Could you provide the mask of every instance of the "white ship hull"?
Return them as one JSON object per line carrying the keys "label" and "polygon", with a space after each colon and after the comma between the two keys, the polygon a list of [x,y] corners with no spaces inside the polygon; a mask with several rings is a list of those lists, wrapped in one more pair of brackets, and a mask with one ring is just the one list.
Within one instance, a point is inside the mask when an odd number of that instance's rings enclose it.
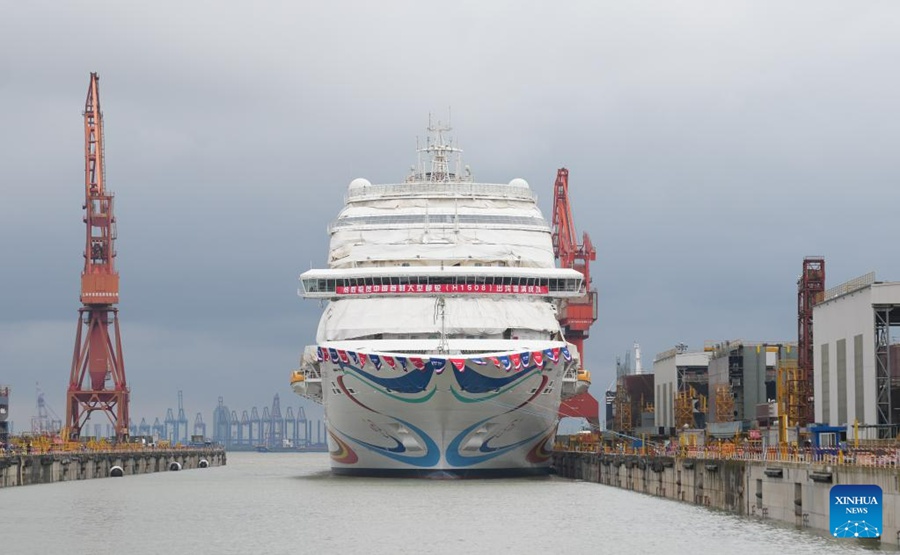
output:
{"label": "white ship hull", "polygon": [[525,179],[516,178],[506,183],[478,183],[444,133],[447,127],[429,125],[430,137],[418,151],[419,163],[403,183],[374,184],[360,177],[350,182],[344,207],[329,227],[330,242],[327,268],[311,269],[300,276],[303,297],[326,301],[313,346],[306,349],[290,381],[295,392],[324,405],[333,472],[340,474],[446,476],[501,476],[547,473],[561,401],[588,387],[586,376],[579,375],[578,354],[566,340],[558,317],[565,315],[565,302],[586,296],[585,275],[574,268],[555,268],[553,233]]}
{"label": "white ship hull", "polygon": [[357,352],[319,362],[332,468],[336,474],[425,476],[475,476],[545,474],[548,470],[566,369],[574,365],[561,342],[555,349],[557,357],[526,355],[526,362],[517,367],[511,356],[452,359],[442,365],[436,357],[416,368],[412,359],[405,360],[406,370],[397,359],[376,355],[380,368],[376,369],[370,354],[360,362]]}

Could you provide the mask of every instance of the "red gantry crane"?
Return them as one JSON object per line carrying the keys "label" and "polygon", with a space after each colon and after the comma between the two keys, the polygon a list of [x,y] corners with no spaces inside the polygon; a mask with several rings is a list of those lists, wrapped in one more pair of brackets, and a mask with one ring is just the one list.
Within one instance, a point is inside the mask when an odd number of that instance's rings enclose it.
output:
{"label": "red gantry crane", "polygon": [[[577,348],[580,358],[579,374],[584,373],[584,340],[588,338],[590,326],[597,320],[597,290],[592,287],[590,275],[590,261],[596,260],[596,251],[587,232],[583,233],[582,243],[578,245],[568,190],[568,170],[562,167],[558,172],[554,188],[554,203],[552,223],[553,228],[552,237],[554,252],[561,268],[574,268],[583,274],[586,291],[584,297],[568,299],[562,302],[558,318],[564,330],[565,339]],[[560,417],[584,417],[594,428],[599,429],[599,403],[588,391],[564,401],[560,408]]]}
{"label": "red gantry crane", "polygon": [[99,75],[91,72],[84,114],[85,148],[85,209],[86,238],[81,286],[79,317],[67,396],[66,432],[69,439],[78,439],[87,420],[94,411],[104,411],[114,426],[117,440],[125,440],[128,434],[129,416],[129,392],[126,382],[118,317],[119,277],[114,265],[116,233],[112,194],[106,189],[103,126],[99,94]]}
{"label": "red gantry crane", "polygon": [[813,331],[813,308],[816,303],[821,302],[825,289],[825,261],[823,257],[804,257],[802,274],[798,282],[798,344],[799,396],[800,405],[798,422],[790,422],[791,426],[806,426],[815,422],[814,399],[814,354]]}

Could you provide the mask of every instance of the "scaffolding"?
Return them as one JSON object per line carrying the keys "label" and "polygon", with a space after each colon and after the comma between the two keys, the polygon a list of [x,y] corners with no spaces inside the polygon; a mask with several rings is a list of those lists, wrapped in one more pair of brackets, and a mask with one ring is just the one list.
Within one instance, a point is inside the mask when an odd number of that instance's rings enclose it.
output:
{"label": "scaffolding", "polygon": [[802,377],[797,360],[789,359],[779,360],[776,379],[776,395],[779,423],[779,443],[787,443],[787,430],[799,425],[804,415],[805,405],[802,397],[803,391]]}
{"label": "scaffolding", "polygon": [[734,421],[734,397],[730,384],[717,384],[715,388],[715,422],[729,422]]}
{"label": "scaffolding", "polygon": [[614,407],[615,411],[616,431],[622,433],[633,431],[633,423],[631,405],[631,399],[623,383],[617,387]]}
{"label": "scaffolding", "polygon": [[707,397],[697,392],[695,388],[689,385],[687,389],[678,392],[675,399],[675,424],[678,429],[697,427],[696,417],[696,413],[707,413]]}

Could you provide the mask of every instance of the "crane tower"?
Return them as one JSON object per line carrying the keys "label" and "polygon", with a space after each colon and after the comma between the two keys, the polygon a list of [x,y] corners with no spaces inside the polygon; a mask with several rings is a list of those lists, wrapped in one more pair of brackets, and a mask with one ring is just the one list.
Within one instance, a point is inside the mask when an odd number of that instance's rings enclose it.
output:
{"label": "crane tower", "polygon": [[800,414],[800,421],[792,424],[804,426],[815,422],[814,401],[814,355],[813,332],[813,306],[820,301],[825,289],[825,261],[823,257],[804,257],[802,273],[798,281],[798,358]]}
{"label": "crane tower", "polygon": [[91,73],[84,113],[85,151],[85,186],[84,221],[86,228],[84,255],[84,268],[82,272],[79,315],[67,397],[66,432],[70,440],[79,438],[86,421],[94,411],[104,412],[112,423],[117,440],[123,440],[128,436],[129,414],[129,390],[126,383],[118,316],[119,276],[114,266],[116,229],[112,194],[106,189],[103,120],[100,105],[98,73]]}
{"label": "crane tower", "polygon": [[[592,285],[590,275],[590,261],[596,260],[596,251],[587,232],[583,233],[581,245],[577,240],[571,204],[568,192],[568,170],[560,167],[554,187],[554,203],[552,219],[552,238],[554,253],[561,268],[573,268],[583,274],[586,291],[584,297],[568,299],[562,302],[558,318],[564,330],[565,339],[576,347],[579,353],[581,367],[578,372],[584,372],[584,340],[588,338],[590,328],[597,319],[597,292]],[[563,402],[560,409],[560,416],[584,417],[593,425],[599,427],[599,403],[588,391]]]}

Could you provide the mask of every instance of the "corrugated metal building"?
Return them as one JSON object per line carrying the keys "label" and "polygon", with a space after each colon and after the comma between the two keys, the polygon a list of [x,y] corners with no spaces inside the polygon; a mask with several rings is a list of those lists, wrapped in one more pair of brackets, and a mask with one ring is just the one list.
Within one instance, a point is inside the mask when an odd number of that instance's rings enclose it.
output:
{"label": "corrugated metal building", "polygon": [[674,428],[683,426],[684,422],[679,423],[676,417],[676,406],[679,402],[679,394],[686,394],[692,401],[691,409],[693,422],[689,423],[689,428],[703,428],[705,424],[705,414],[700,409],[708,397],[708,369],[710,353],[702,351],[688,353],[686,345],[680,345],[656,355],[653,362],[653,373],[655,377],[655,426],[660,429],[660,433],[666,435],[674,435]]}
{"label": "corrugated metal building", "polygon": [[863,429],[864,437],[895,437],[897,433],[898,411],[900,404],[900,356],[899,345],[891,345],[891,330],[900,324],[900,282],[876,282],[874,272],[827,290],[813,310],[815,415],[817,421],[835,426],[859,424]]}

